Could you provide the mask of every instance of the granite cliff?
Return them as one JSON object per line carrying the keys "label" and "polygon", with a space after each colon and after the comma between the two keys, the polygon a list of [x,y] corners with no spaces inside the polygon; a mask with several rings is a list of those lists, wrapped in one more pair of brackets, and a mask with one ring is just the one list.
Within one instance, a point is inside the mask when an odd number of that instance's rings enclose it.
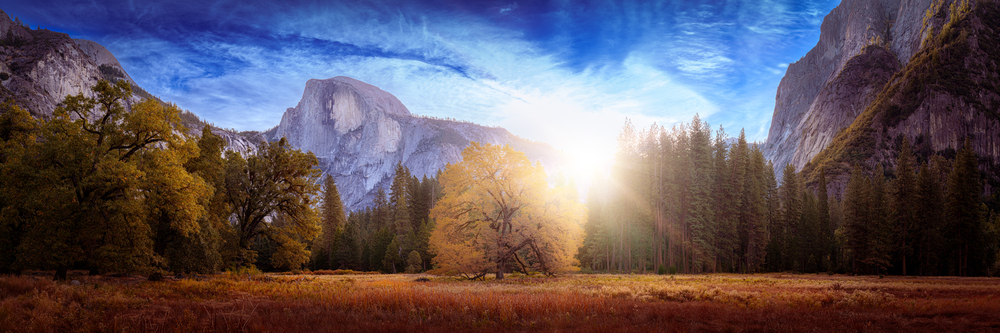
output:
{"label": "granite cliff", "polygon": [[393,95],[369,84],[347,77],[334,77],[327,80],[308,80],[301,100],[296,107],[287,109],[278,126],[264,133],[269,140],[277,140],[284,136],[292,146],[315,154],[320,160],[320,168],[335,178],[342,198],[347,209],[357,209],[370,205],[378,188],[387,189],[397,163],[402,163],[417,177],[432,177],[448,163],[458,162],[461,158],[461,152],[471,141],[495,144],[507,144],[526,153],[529,159],[549,166],[558,165],[559,155],[550,145],[532,142],[515,136],[503,128],[482,126],[470,123],[415,116]]}
{"label": "granite cliff", "polygon": [[[49,117],[60,102],[68,95],[83,94],[90,97],[95,96],[90,89],[101,79],[113,82],[125,80],[131,84],[133,92],[130,104],[144,98],[157,99],[135,83],[111,52],[101,45],[93,41],[70,38],[67,34],[41,29],[32,29],[12,19],[0,9],[0,102],[9,100],[27,110],[36,117],[42,118]],[[244,152],[253,151],[256,142],[264,139],[258,132],[237,132],[213,127],[213,132],[221,136],[227,141],[228,149]],[[208,125],[190,112],[183,112],[182,117],[191,134],[200,135],[202,126]]]}
{"label": "granite cliff", "polygon": [[154,98],[135,84],[112,54],[102,46],[89,40],[72,39],[66,34],[43,29],[33,30],[13,20],[4,12],[0,10],[0,93],[0,99],[11,99],[37,117],[49,117],[57,105],[65,96],[82,93],[89,96],[93,94],[90,88],[102,79],[112,81],[125,80],[132,84],[134,95],[133,101],[143,98]]}
{"label": "granite cliff", "polygon": [[[819,43],[801,59],[789,65],[777,91],[775,109],[764,153],[779,169],[789,162],[800,169],[832,141],[837,132],[853,122],[900,67],[905,65],[920,46],[922,37],[922,21],[932,0],[845,0],[823,19]],[[887,46],[876,51],[865,47],[878,43]]]}
{"label": "granite cliff", "polygon": [[873,168],[879,164],[894,168],[896,152],[904,137],[912,143],[920,160],[934,154],[948,156],[968,137],[981,161],[981,169],[987,176],[987,193],[997,184],[997,163],[1000,159],[1000,73],[1000,5],[993,1],[944,1],[846,0],[825,18],[819,44],[803,58],[790,66],[778,89],[772,124],[765,150],[767,155],[778,167],[790,163],[813,179],[820,167],[833,177],[843,176],[853,163]]}

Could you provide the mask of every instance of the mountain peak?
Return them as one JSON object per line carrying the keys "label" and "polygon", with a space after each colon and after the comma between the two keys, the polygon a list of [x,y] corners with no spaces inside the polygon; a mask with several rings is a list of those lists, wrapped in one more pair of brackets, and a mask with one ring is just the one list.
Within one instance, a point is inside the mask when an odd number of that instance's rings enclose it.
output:
{"label": "mountain peak", "polygon": [[551,163],[557,154],[550,146],[528,142],[513,135],[504,129],[487,127],[466,123],[414,116],[395,96],[367,83],[349,77],[339,76],[323,80],[313,79],[306,83],[302,99],[297,106],[286,111],[279,125],[265,134],[271,141],[285,137],[293,147],[314,153],[320,159],[320,168],[335,178],[346,207],[352,210],[370,205],[378,188],[387,188],[397,163],[402,163],[416,177],[432,176],[448,163],[456,162],[461,159],[461,151],[471,142],[498,144],[508,144],[526,152],[530,159]]}

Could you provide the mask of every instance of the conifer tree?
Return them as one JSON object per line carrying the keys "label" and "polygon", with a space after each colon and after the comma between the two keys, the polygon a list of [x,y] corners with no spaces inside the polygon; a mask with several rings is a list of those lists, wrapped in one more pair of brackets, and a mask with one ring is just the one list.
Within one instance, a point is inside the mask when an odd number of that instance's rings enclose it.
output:
{"label": "conifer tree", "polygon": [[339,235],[335,255],[335,261],[331,265],[330,269],[344,269],[359,270],[363,269],[361,263],[362,250],[359,248],[358,237],[359,229],[356,222],[348,222],[343,230]]}
{"label": "conifer tree", "polygon": [[851,173],[846,191],[844,203],[844,226],[847,255],[850,261],[850,271],[855,272],[862,272],[863,260],[869,257],[869,239],[870,233],[869,226],[871,217],[869,200],[871,189],[871,183],[859,166],[855,165]]}
{"label": "conifer tree", "polygon": [[831,260],[834,256],[833,251],[833,228],[831,224],[830,208],[826,178],[824,167],[819,167],[819,182],[817,190],[818,230],[816,245],[816,257],[820,260],[819,265],[819,269],[826,271],[832,270]]}
{"label": "conifer tree", "polygon": [[912,225],[917,218],[915,214],[917,207],[917,182],[914,170],[914,159],[908,138],[903,138],[896,164],[896,178],[892,183],[891,196],[891,223],[894,236],[894,248],[899,262],[902,275],[908,275],[907,258],[912,254],[912,245],[911,236]]}
{"label": "conifer tree", "polygon": [[780,252],[779,261],[779,266],[781,270],[790,270],[794,268],[794,262],[799,251],[797,240],[798,229],[802,213],[802,191],[798,180],[798,176],[793,165],[787,164],[783,170],[782,175],[782,183],[779,189],[779,194],[781,205],[781,215],[779,224],[774,227],[777,234],[775,241]]}
{"label": "conifer tree", "polygon": [[689,171],[690,186],[688,192],[688,209],[686,222],[690,235],[692,270],[686,270],[692,272],[703,272],[708,268],[714,268],[715,244],[716,229],[712,212],[711,188],[712,180],[712,150],[709,126],[696,115],[693,120],[690,128]]}
{"label": "conifer tree", "polygon": [[944,221],[944,198],[938,178],[930,165],[924,163],[920,168],[917,180],[918,184],[917,203],[913,208],[915,212],[914,230],[915,236],[914,248],[918,264],[917,275],[937,275],[940,257],[939,253],[943,250],[944,238],[941,231]]}
{"label": "conifer tree", "polygon": [[887,182],[885,178],[885,172],[882,165],[878,165],[871,178],[870,194],[867,204],[870,208],[869,247],[869,256],[863,260],[875,274],[885,274],[891,266],[891,257],[893,246],[893,233],[891,221],[889,217]]}
{"label": "conifer tree", "polygon": [[334,178],[329,174],[324,177],[322,199],[320,215],[321,225],[321,232],[314,245],[314,262],[316,267],[321,268],[334,268],[334,263],[337,259],[337,255],[339,243],[343,229],[347,222],[347,218],[343,206]]}
{"label": "conifer tree", "polygon": [[760,271],[765,264],[766,249],[768,242],[767,233],[768,227],[768,214],[769,178],[773,180],[774,176],[773,170],[767,166],[762,152],[756,144],[750,152],[751,159],[747,182],[742,219],[745,226],[746,241],[745,252],[746,259],[745,272],[751,273]]}
{"label": "conifer tree", "polygon": [[948,176],[948,183],[945,201],[945,209],[948,220],[947,228],[954,260],[950,266],[954,273],[960,276],[969,275],[969,259],[971,253],[979,243],[981,215],[980,206],[980,195],[981,191],[979,179],[978,160],[972,149],[970,140],[966,139],[963,147],[959,150],[951,171]]}

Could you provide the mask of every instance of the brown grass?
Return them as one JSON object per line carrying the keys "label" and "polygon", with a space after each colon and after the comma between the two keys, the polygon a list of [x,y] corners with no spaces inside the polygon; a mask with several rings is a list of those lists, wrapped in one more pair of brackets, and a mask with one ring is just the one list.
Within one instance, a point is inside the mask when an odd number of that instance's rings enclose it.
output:
{"label": "brown grass", "polygon": [[790,332],[813,331],[861,332],[876,331],[1000,331],[1000,280],[987,278],[892,278],[770,274],[766,275],[698,275],[676,276],[634,275],[575,275],[556,277],[532,277],[514,276],[502,281],[472,282],[426,275],[219,275],[199,281],[188,279],[145,283],[125,278],[79,277],[81,285],[55,283],[39,277],[0,277],[0,332],[55,332],[134,331],[153,332],[242,331],[257,332],[336,331],[359,332],[406,331],[440,332],[445,331],[723,331],[730,332],[777,331]]}

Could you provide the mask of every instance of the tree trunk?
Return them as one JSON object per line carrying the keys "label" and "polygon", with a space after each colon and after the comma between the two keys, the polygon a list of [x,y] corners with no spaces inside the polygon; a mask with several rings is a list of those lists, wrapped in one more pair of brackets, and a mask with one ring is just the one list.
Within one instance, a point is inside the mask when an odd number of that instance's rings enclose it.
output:
{"label": "tree trunk", "polygon": [[54,281],[66,281],[67,279],[67,274],[68,268],[65,266],[59,266],[55,272]]}
{"label": "tree trunk", "polygon": [[505,262],[501,261],[497,263],[496,280],[502,280],[504,277],[504,263]]}

